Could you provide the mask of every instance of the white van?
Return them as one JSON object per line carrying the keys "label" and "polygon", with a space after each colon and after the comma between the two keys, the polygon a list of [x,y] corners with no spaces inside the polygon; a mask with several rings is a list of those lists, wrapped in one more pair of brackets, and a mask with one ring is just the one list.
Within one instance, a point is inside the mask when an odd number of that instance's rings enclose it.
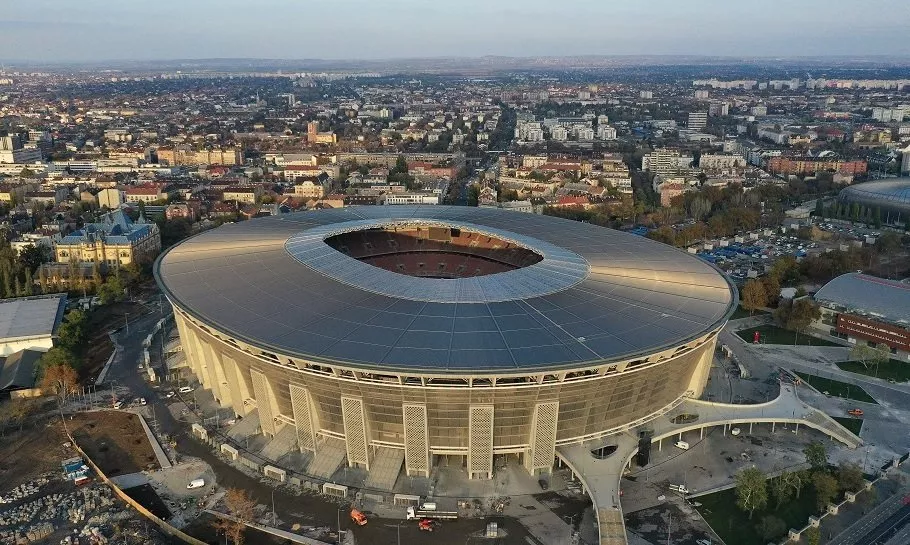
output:
{"label": "white van", "polygon": [[188,386],[183,386],[179,388],[179,392],[182,393],[189,393],[193,391],[193,388],[192,388]]}
{"label": "white van", "polygon": [[205,484],[205,483],[204,479],[198,478],[200,479],[195,479],[190,482],[186,487],[188,489],[193,489],[202,488]]}
{"label": "white van", "polygon": [[427,502],[422,504],[421,509],[421,510],[426,511],[436,511],[437,509],[437,504],[434,502]]}
{"label": "white van", "polygon": [[684,484],[671,484],[670,483],[669,488],[671,491],[678,492],[683,494],[687,494],[690,492]]}
{"label": "white van", "polygon": [[684,441],[678,441],[674,443],[674,446],[683,450],[688,450],[690,447],[689,443]]}

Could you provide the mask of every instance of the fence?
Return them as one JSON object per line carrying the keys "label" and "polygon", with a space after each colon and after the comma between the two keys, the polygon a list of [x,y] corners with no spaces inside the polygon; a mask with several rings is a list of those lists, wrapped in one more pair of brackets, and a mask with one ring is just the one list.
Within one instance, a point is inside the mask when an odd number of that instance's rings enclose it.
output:
{"label": "fence", "polygon": [[143,516],[151,521],[169,536],[174,537],[192,545],[208,545],[204,542],[191,536],[172,526],[152,513],[146,508],[134,500],[129,496],[104,474],[98,466],[92,461],[67,432],[67,436],[79,454],[106,485],[110,487],[118,497],[124,501]]}

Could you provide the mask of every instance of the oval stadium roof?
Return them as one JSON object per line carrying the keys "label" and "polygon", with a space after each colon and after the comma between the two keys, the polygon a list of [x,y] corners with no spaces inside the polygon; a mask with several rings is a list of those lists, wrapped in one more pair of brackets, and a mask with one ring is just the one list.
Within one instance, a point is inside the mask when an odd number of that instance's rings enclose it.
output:
{"label": "oval stadium roof", "polygon": [[910,285],[900,282],[857,273],[846,273],[835,278],[823,286],[815,295],[816,301],[841,307],[850,312],[862,315],[870,315],[886,322],[899,323],[906,325],[910,324]]}
{"label": "oval stadium roof", "polygon": [[[588,224],[539,215],[469,207],[424,206],[365,206],[297,213],[245,221],[202,233],[170,249],[156,262],[155,275],[169,299],[197,319],[254,346],[315,362],[333,362],[380,371],[472,374],[570,368],[583,364],[628,358],[685,343],[724,323],[734,307],[736,289],[712,266],[684,252],[644,238]],[[322,240],[344,230],[417,221],[494,234],[538,251],[545,259],[528,267],[481,277],[455,279],[417,278],[373,267],[329,247]]]}

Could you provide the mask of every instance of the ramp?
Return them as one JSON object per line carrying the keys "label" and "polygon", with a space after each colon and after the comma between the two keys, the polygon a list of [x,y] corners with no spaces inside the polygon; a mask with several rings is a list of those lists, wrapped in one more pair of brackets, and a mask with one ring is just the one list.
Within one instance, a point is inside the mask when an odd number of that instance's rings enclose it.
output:
{"label": "ramp", "polygon": [[346,458],[346,450],[344,441],[336,438],[327,438],[323,443],[317,446],[316,452],[307,469],[308,474],[324,480],[330,480],[334,474],[343,464]]}
{"label": "ramp", "polygon": [[228,429],[227,435],[237,441],[241,441],[261,433],[259,420],[258,409],[255,409],[241,419],[238,419],[236,423]]}
{"label": "ramp", "polygon": [[390,491],[393,489],[404,462],[404,451],[400,449],[381,447],[374,452],[370,467],[369,474],[364,484],[368,488]]}
{"label": "ramp", "polygon": [[265,446],[259,453],[261,456],[272,461],[277,462],[282,458],[293,452],[297,451],[296,427],[290,425],[285,425]]}

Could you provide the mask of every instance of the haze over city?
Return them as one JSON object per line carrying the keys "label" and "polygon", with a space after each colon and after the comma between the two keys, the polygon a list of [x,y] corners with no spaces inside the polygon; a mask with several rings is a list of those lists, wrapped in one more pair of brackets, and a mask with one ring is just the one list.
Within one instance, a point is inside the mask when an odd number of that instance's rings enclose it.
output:
{"label": "haze over city", "polygon": [[2,0],[0,7],[0,545],[285,545],[910,545],[910,49],[907,1],[779,0],[525,1],[325,0]]}
{"label": "haze over city", "polygon": [[161,0],[152,4],[103,0],[6,0],[0,13],[0,58],[6,61],[75,62],[216,58],[361,59],[455,56],[694,55],[726,56],[909,55],[910,43],[904,40],[910,9],[902,0],[881,0],[867,16],[856,17],[858,2],[835,0],[736,2],[717,0],[626,2],[579,0],[555,3],[548,0],[465,1],[444,3],[415,0],[370,1],[366,0],[298,1],[284,0]]}

